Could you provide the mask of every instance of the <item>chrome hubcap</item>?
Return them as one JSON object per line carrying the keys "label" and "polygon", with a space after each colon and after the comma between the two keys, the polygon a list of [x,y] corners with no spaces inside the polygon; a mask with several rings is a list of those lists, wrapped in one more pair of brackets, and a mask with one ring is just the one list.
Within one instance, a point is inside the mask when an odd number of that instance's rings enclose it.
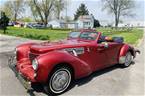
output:
{"label": "chrome hubcap", "polygon": [[53,75],[51,79],[50,89],[56,93],[58,93],[63,92],[66,88],[67,90],[67,88],[69,85],[71,80],[71,76],[70,72],[66,69],[62,69],[64,70],[61,69],[57,71],[56,71]]}
{"label": "chrome hubcap", "polygon": [[132,61],[132,57],[131,53],[127,53],[125,60],[125,65],[128,66],[129,66]]}

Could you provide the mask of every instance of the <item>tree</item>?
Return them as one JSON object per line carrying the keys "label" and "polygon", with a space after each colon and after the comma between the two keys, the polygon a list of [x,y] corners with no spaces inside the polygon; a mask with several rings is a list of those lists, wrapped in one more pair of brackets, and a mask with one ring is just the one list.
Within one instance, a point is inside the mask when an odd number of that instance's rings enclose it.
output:
{"label": "tree", "polygon": [[99,22],[99,20],[94,19],[94,28],[99,27],[101,26]]}
{"label": "tree", "polygon": [[15,21],[18,19],[18,15],[19,16],[25,11],[24,6],[25,2],[24,4],[24,0],[8,0],[4,5],[3,11],[11,18]]}
{"label": "tree", "polygon": [[0,28],[4,30],[4,35],[6,32],[6,30],[9,22],[9,18],[6,16],[4,12],[1,12],[0,23]]}
{"label": "tree", "polygon": [[47,25],[47,24],[49,17],[52,11],[53,13],[54,9],[54,4],[56,0],[30,0],[29,4],[31,8],[32,13],[35,18],[35,19],[40,18],[41,22],[45,24],[46,27]]}
{"label": "tree", "polygon": [[94,23],[93,28],[100,27],[101,26],[99,20],[96,20],[93,14],[90,14],[92,17],[94,21]]}
{"label": "tree", "polygon": [[20,19],[20,21],[27,22],[32,22],[33,21],[31,17],[24,17]]}
{"label": "tree", "polygon": [[74,20],[76,20],[80,17],[78,16],[85,15],[89,15],[89,12],[86,6],[84,6],[86,5],[82,3],[79,7],[76,12],[76,14],[74,14]]}
{"label": "tree", "polygon": [[60,17],[61,10],[62,12],[65,8],[66,4],[65,0],[56,0],[55,5],[55,9],[56,17],[59,21]]}
{"label": "tree", "polygon": [[37,11],[35,10],[37,10],[33,2],[31,1],[26,2],[28,3],[28,6],[30,6],[30,11],[31,9],[32,15],[33,17],[36,22],[39,21],[38,17],[39,19],[39,15]]}
{"label": "tree", "polygon": [[114,14],[115,20],[115,27],[118,27],[119,19],[120,21],[120,16],[131,16],[132,15],[131,10],[132,9],[135,7],[134,2],[133,0],[103,0],[104,5],[103,10],[106,9],[109,11],[107,12]]}

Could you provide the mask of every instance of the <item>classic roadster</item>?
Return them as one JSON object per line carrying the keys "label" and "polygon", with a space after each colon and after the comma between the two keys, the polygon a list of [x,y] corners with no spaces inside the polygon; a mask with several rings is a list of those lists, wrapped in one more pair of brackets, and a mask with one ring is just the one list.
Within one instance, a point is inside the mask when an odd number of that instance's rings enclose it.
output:
{"label": "classic roadster", "polygon": [[[25,88],[30,89],[31,89],[31,84],[34,83],[40,83],[44,86],[44,90],[49,94],[57,95],[62,93],[66,91],[71,84],[71,83],[74,79],[78,79],[89,75],[93,72],[113,65],[118,64],[123,65],[121,66],[127,67],[131,64],[132,60],[136,57],[136,53],[140,51],[127,44],[123,43],[123,38],[121,37],[113,37],[111,38],[107,36],[103,36],[100,32],[96,32],[95,30],[91,29],[80,29],[82,30],[70,32],[68,36],[67,40],[57,42],[53,42],[31,43],[27,43],[17,46],[15,51],[16,57],[14,57],[10,59],[9,60],[9,65],[10,67],[15,73],[18,78],[24,86]],[[15,58],[16,62],[15,63],[13,58]]]}

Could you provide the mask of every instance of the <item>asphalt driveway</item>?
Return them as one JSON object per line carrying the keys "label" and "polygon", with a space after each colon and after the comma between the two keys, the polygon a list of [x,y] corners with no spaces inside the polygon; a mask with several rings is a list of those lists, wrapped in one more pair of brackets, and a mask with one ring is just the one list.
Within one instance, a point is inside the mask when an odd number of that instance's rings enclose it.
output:
{"label": "asphalt driveway", "polygon": [[[107,95],[113,96],[111,95],[118,96],[116,95],[125,96],[143,96],[145,91],[144,85],[145,75],[145,71],[144,67],[145,63],[144,64],[145,53],[144,48],[145,50],[145,42],[142,42],[138,48],[141,50],[141,54],[137,56],[137,57],[134,61],[136,62],[129,67],[123,69],[117,66],[113,66],[109,68],[103,69],[105,70],[99,71],[94,73],[88,77],[75,81],[74,85],[70,88],[70,90],[63,94],[62,95],[62,96],[66,96],[70,95],[73,96],[77,95],[80,96],[80,95],[84,96],[88,96],[92,95],[93,96],[105,95],[109,96]],[[43,91],[41,87],[42,86],[34,86],[35,91],[29,92],[27,93],[26,91],[20,83],[16,78],[11,70],[9,69],[7,60],[9,55],[10,54],[11,54],[16,45],[26,42],[32,42],[33,40],[19,38],[8,36],[0,35],[0,96],[47,96]],[[41,42],[39,41],[33,41],[36,42]]]}

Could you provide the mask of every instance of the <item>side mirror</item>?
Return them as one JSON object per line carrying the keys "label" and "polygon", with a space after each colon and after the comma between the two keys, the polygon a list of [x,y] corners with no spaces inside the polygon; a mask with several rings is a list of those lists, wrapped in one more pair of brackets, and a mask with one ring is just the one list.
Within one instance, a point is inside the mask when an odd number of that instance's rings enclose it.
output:
{"label": "side mirror", "polygon": [[106,41],[104,44],[105,49],[106,48],[110,47],[109,46],[109,45]]}

